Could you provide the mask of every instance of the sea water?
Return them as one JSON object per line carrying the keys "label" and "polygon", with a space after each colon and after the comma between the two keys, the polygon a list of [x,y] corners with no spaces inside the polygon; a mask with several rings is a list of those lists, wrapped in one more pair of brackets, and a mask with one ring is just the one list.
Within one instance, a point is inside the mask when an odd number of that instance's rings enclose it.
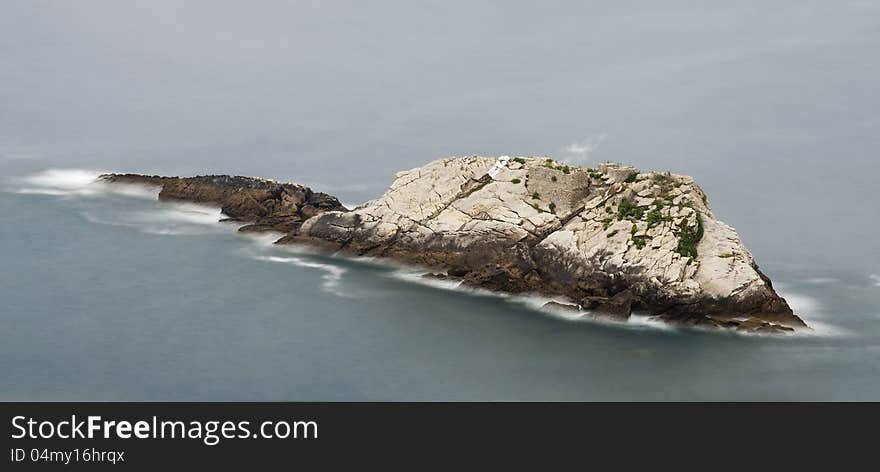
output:
{"label": "sea water", "polygon": [[676,328],[636,316],[627,323],[604,323],[539,310],[547,298],[510,296],[462,289],[454,282],[423,278],[420,268],[394,266],[386,261],[316,254],[303,247],[280,247],[270,244],[278,235],[245,236],[236,232],[237,225],[217,222],[222,216],[218,208],[157,202],[155,189],[94,185],[95,171],[53,170],[7,180],[0,195],[0,384],[0,400],[632,400],[878,400],[880,390],[880,282],[844,266],[778,263],[765,255],[758,261],[787,301],[815,330],[783,337]]}

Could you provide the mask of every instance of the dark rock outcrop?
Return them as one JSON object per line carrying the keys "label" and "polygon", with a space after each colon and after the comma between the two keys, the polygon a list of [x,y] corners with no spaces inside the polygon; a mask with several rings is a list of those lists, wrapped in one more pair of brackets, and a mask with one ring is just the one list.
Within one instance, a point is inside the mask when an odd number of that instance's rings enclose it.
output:
{"label": "dark rock outcrop", "polygon": [[219,206],[224,214],[231,220],[250,223],[241,227],[239,231],[248,232],[270,231],[286,233],[295,232],[305,220],[327,211],[347,211],[335,197],[319,192],[314,192],[309,188],[298,184],[282,183],[264,179],[223,175],[213,175],[184,178],[174,177],[144,176],[133,174],[107,174],[100,177],[104,182],[162,187],[158,199],[169,201],[182,201]]}

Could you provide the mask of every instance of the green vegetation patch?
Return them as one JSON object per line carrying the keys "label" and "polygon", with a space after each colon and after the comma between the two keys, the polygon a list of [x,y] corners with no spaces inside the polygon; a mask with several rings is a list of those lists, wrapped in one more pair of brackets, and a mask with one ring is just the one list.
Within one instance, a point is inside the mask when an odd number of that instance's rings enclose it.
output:
{"label": "green vegetation patch", "polygon": [[549,168],[555,170],[561,171],[565,174],[570,174],[572,169],[569,165],[561,164],[556,162],[551,159],[546,159],[542,164],[543,167]]}
{"label": "green vegetation patch", "polygon": [[526,159],[517,157],[519,158],[513,158],[514,161],[521,164],[525,164],[526,163]]}
{"label": "green vegetation patch", "polygon": [[634,243],[634,245],[639,249],[643,249],[646,245],[646,237],[644,236],[633,236],[632,239]]}
{"label": "green vegetation patch", "polygon": [[635,236],[638,231],[638,226],[635,224],[633,224],[630,231],[632,240],[637,248],[641,249],[645,247],[647,239],[646,236]]}
{"label": "green vegetation patch", "polygon": [[679,227],[678,235],[679,241],[676,252],[685,257],[689,257],[693,259],[697,259],[697,244],[702,238],[704,233],[702,216],[700,212],[696,210],[696,226],[689,226],[684,220]]}
{"label": "green vegetation patch", "polygon": [[522,183],[521,182],[521,180],[517,178],[515,178],[511,180],[511,183],[516,184]]}
{"label": "green vegetation patch", "polygon": [[659,209],[656,208],[651,210],[647,214],[647,220],[648,228],[652,228],[659,224],[663,221],[663,217]]}
{"label": "green vegetation patch", "polygon": [[644,210],[640,208],[632,201],[625,198],[621,200],[618,209],[618,215],[617,213],[618,220],[633,218],[637,220],[641,219],[644,215]]}

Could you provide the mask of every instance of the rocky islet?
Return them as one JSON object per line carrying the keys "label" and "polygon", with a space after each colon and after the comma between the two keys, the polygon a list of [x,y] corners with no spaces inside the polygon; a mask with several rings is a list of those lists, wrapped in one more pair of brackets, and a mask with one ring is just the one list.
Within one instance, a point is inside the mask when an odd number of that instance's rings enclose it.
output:
{"label": "rocky islet", "polygon": [[444,278],[460,279],[465,285],[512,293],[536,293],[564,297],[571,302],[547,307],[625,321],[635,309],[669,323],[763,333],[778,333],[806,327],[763,274],[733,228],[714,218],[705,194],[691,177],[661,172],[641,172],[634,167],[608,163],[591,168],[570,166],[545,157],[497,158],[470,156],[442,159],[399,173],[384,195],[348,211],[336,198],[300,185],[247,177],[205,176],[187,178],[117,174],[102,175],[104,182],[158,186],[160,199],[218,205],[229,218],[245,223],[241,231],[278,231],[286,234],[277,243],[302,243],[349,255],[383,257],[427,267]]}

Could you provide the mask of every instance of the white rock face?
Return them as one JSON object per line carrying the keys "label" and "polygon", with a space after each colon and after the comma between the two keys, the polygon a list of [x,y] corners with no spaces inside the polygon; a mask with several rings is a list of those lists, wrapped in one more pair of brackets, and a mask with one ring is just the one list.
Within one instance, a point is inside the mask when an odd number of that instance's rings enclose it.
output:
{"label": "white rock face", "polygon": [[[603,163],[595,169],[570,167],[545,157],[517,157],[498,167],[496,158],[473,156],[436,160],[424,166],[398,173],[386,194],[347,213],[329,212],[308,220],[299,232],[302,237],[336,241],[361,253],[374,251],[384,255],[407,254],[407,259],[438,265],[471,265],[502,263],[506,253],[523,270],[513,274],[526,280],[532,272],[548,290],[567,291],[566,285],[577,286],[587,279],[619,280],[638,292],[687,302],[699,299],[730,299],[774,293],[758,272],[750,254],[733,228],[715,219],[699,186],[688,176],[652,172],[641,174],[637,168]],[[700,241],[687,245],[689,233]]]}

